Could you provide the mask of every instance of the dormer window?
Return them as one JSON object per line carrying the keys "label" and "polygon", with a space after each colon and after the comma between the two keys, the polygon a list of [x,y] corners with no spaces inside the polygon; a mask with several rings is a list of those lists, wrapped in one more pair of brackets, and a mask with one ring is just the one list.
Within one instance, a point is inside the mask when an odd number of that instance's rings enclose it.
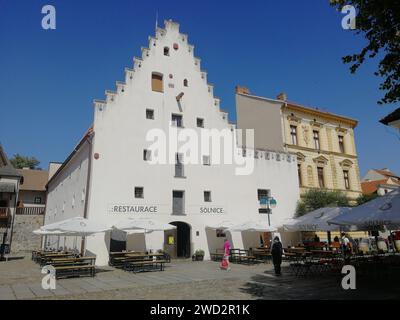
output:
{"label": "dormer window", "polygon": [[153,72],[152,75],[152,84],[151,82],[152,87],[152,91],[161,92],[163,92],[163,75],[159,73]]}
{"label": "dormer window", "polygon": [[164,56],[169,56],[169,47],[164,47]]}
{"label": "dormer window", "polygon": [[183,81],[184,87],[188,87],[188,80],[186,79],[184,79],[184,83]]}

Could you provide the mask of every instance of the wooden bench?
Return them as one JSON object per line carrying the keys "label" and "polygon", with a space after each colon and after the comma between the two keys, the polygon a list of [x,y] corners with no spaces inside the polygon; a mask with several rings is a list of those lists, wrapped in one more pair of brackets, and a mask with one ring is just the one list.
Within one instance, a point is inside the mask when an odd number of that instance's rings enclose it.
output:
{"label": "wooden bench", "polygon": [[258,260],[264,261],[268,263],[270,263],[272,260],[272,254],[269,252],[265,250],[253,250],[252,255]]}
{"label": "wooden bench", "polygon": [[230,254],[231,252],[231,261],[235,263],[253,264],[257,262],[257,260],[255,256],[253,255],[249,255],[249,251],[248,250],[240,249],[231,249]]}
{"label": "wooden bench", "polygon": [[169,255],[165,253],[151,253],[149,254],[137,252],[129,252],[131,253],[126,253],[124,256],[110,257],[109,264],[111,266],[118,268],[124,267],[125,262],[135,261],[140,260],[148,260],[153,258],[154,257],[158,260],[162,260],[166,262],[166,263],[170,263],[171,260]]}
{"label": "wooden bench", "polygon": [[78,258],[58,258],[52,259],[47,262],[47,264],[55,266],[59,266],[78,265],[94,265],[95,263],[96,257],[80,257]]}
{"label": "wooden bench", "polygon": [[67,259],[70,258],[76,258],[77,256],[76,254],[72,253],[64,253],[66,254],[61,254],[51,255],[41,256],[39,260],[38,261],[41,266],[43,266],[47,264],[49,264],[50,261],[57,258]]}
{"label": "wooden bench", "polygon": [[95,267],[95,266],[91,264],[89,265],[85,264],[87,265],[78,265],[60,266],[56,266],[54,267],[55,271],[55,275],[56,279],[63,278],[75,277],[86,276],[94,277],[96,272]]}
{"label": "wooden bench", "polygon": [[210,257],[212,261],[222,261],[222,260],[224,256],[224,249],[216,249],[216,252],[214,253],[210,253]]}
{"label": "wooden bench", "polygon": [[143,260],[139,261],[126,261],[124,265],[124,269],[127,271],[133,271],[134,273],[139,272],[149,271],[153,271],[157,270],[162,271],[164,270],[164,264],[168,261],[164,260]]}

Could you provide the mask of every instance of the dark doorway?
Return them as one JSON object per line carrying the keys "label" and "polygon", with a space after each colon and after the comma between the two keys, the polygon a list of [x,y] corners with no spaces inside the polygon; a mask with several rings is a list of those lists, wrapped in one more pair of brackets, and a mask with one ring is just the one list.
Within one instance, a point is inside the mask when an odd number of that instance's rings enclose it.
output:
{"label": "dark doorway", "polygon": [[111,238],[110,241],[110,252],[121,252],[126,250],[126,241],[122,241],[116,240]]}
{"label": "dark doorway", "polygon": [[176,232],[177,237],[176,250],[176,256],[179,258],[190,258],[191,254],[190,237],[190,230],[191,228],[189,224],[182,222],[172,222],[169,224],[171,224],[177,227]]}

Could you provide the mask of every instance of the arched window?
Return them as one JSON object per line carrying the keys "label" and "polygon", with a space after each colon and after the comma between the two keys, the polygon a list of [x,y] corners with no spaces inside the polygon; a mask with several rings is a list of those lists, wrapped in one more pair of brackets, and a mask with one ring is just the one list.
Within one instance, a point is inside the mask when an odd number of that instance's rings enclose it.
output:
{"label": "arched window", "polygon": [[186,79],[185,78],[183,83],[185,87],[188,87],[188,80]]}
{"label": "arched window", "polygon": [[169,56],[169,47],[164,47],[164,54],[165,56]]}
{"label": "arched window", "polygon": [[151,86],[152,84],[152,90],[158,92],[163,92],[163,75],[159,73],[153,72],[152,75],[152,81]]}

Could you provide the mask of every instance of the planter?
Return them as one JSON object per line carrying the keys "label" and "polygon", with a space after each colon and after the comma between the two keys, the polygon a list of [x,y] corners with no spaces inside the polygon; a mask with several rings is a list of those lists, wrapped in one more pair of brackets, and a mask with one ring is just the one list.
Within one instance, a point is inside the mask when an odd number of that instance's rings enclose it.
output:
{"label": "planter", "polygon": [[192,261],[203,261],[204,259],[204,255],[193,255],[192,257]]}

